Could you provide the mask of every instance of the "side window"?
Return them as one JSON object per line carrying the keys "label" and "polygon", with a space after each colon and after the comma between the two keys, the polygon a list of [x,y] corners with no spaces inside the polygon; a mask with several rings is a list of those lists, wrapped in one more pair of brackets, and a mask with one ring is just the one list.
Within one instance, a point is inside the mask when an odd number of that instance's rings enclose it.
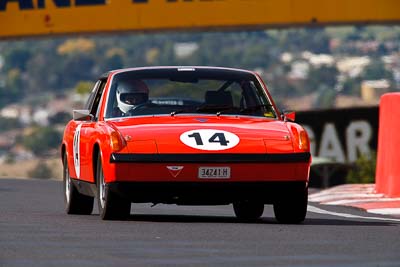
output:
{"label": "side window", "polygon": [[92,105],[93,107],[93,102],[96,95],[97,90],[100,84],[100,81],[97,81],[92,90],[91,91],[91,92],[84,106],[84,109],[87,110],[91,110]]}
{"label": "side window", "polygon": [[97,119],[98,117],[100,102],[101,99],[103,94],[104,88],[106,84],[106,80],[102,80],[98,82],[100,83],[99,84],[98,89],[95,95],[92,106],[91,105],[90,114],[91,114]]}
{"label": "side window", "polygon": [[84,107],[84,109],[89,110],[92,115],[96,118],[97,118],[99,105],[100,101],[106,82],[106,80],[101,80],[97,81],[91,92],[87,101]]}

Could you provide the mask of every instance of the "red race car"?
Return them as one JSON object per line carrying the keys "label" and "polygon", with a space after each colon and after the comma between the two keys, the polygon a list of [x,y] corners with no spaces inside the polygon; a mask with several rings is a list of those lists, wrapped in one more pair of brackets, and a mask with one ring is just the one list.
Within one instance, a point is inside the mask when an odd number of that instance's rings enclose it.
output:
{"label": "red race car", "polygon": [[83,110],[74,110],[73,119],[66,126],[61,147],[61,155],[63,163],[65,207],[68,214],[91,214],[96,197],[101,219],[123,219],[129,216],[132,203],[162,203],[184,205],[233,205],[235,215],[242,220],[255,220],[263,214],[265,204],[273,204],[276,219],[282,223],[299,223],[305,220],[308,198],[308,181],[311,158],[307,133],[301,126],[293,122],[295,113],[283,114],[278,110],[261,78],[255,73],[245,70],[214,67],[149,67],[116,70],[108,72],[97,81]]}

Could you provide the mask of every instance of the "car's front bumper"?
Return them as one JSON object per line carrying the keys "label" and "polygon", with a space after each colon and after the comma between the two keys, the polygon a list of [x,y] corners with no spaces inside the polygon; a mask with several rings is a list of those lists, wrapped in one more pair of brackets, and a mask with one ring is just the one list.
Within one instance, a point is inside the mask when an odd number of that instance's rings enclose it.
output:
{"label": "car's front bumper", "polygon": [[[106,177],[107,182],[194,182],[198,183],[211,182],[215,183],[240,182],[247,182],[300,181],[307,182],[308,180],[311,158],[310,153],[270,154],[121,154],[115,153],[111,155]],[[213,178],[209,179],[199,178],[199,167],[229,167],[231,175],[228,179],[223,179]],[[171,168],[176,168],[181,170],[178,172],[171,172]]]}

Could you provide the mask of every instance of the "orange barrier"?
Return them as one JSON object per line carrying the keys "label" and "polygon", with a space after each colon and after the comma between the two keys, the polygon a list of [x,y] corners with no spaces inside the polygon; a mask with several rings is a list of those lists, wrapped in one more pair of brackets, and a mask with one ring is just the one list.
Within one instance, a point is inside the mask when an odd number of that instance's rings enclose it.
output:
{"label": "orange barrier", "polygon": [[400,93],[390,93],[382,96],[380,102],[379,128],[377,161],[376,172],[376,181],[375,188],[378,193],[382,193],[390,197],[400,197]]}

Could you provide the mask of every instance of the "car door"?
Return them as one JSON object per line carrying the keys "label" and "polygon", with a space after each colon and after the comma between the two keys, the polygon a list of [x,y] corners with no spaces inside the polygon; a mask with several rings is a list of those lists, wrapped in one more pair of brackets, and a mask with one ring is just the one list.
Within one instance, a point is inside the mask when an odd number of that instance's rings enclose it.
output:
{"label": "car door", "polygon": [[79,177],[76,178],[89,182],[94,182],[94,178],[92,164],[93,160],[92,159],[93,149],[97,134],[97,127],[96,127],[98,120],[100,103],[106,82],[105,80],[98,80],[92,90],[87,102],[86,103],[84,109],[89,111],[91,116],[91,120],[83,121],[79,122],[76,128],[74,141],[75,145],[73,146],[78,146],[79,148],[74,150],[79,150],[80,157],[79,160]]}

